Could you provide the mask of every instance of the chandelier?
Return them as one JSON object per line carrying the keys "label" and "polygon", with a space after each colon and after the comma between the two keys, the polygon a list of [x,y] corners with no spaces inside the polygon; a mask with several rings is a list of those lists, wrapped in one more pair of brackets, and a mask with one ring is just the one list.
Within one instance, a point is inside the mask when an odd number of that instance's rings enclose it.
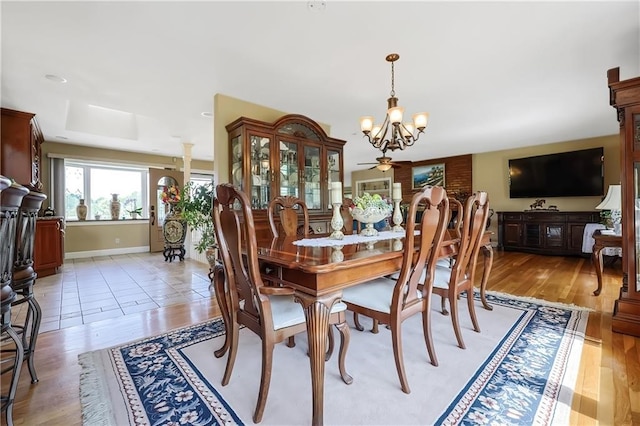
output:
{"label": "chandelier", "polygon": [[[386,116],[382,125],[375,125],[373,116],[363,116],[360,120],[360,124],[361,130],[375,148],[379,149],[384,153],[388,150],[394,151],[397,149],[404,150],[406,147],[411,146],[417,141],[427,125],[428,117],[427,113],[418,113],[413,115],[413,123],[406,122],[402,122],[404,110],[403,107],[398,106],[398,99],[395,95],[394,84],[394,62],[399,59],[399,54],[393,53],[386,56],[386,61],[391,63],[391,89]],[[414,136],[414,130],[418,131]]]}

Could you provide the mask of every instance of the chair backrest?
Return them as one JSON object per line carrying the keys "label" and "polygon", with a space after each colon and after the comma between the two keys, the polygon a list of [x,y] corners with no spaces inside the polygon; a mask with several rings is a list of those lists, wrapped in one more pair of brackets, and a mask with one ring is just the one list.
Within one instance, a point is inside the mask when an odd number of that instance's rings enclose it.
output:
{"label": "chair backrest", "polygon": [[[402,310],[411,306],[421,304],[425,297],[430,297],[433,279],[433,270],[446,229],[449,216],[449,202],[445,189],[439,186],[427,186],[414,195],[410,204],[406,226],[405,247],[402,265],[394,291],[391,307],[391,312]],[[423,284],[422,299],[418,298],[418,286]],[[416,214],[419,209],[423,211],[419,222],[416,222]],[[424,282],[420,282],[421,276],[426,267],[426,276]],[[416,255],[411,248],[418,244],[419,249]]]}
{"label": "chair backrest", "polygon": [[[269,203],[268,212],[268,218],[272,234],[276,238],[280,235],[279,227],[286,236],[302,236],[306,237],[313,232],[310,228],[309,223],[309,218],[308,209],[304,201],[296,197],[290,196],[281,196],[274,199]],[[274,218],[276,213],[278,214],[279,222],[280,227]],[[302,217],[302,223],[300,223],[300,217]]]}
{"label": "chair backrest", "polygon": [[37,217],[42,204],[47,197],[44,193],[37,192],[33,190],[23,197],[19,212],[16,234],[16,251],[14,255],[14,271],[26,269],[33,266],[33,262]]}
{"label": "chair backrest", "polygon": [[0,285],[5,286],[11,282],[13,269],[13,263],[15,258],[16,234],[19,212],[23,197],[27,195],[30,191],[25,187],[17,184],[13,184],[4,188],[0,193]]}
{"label": "chair backrest", "polygon": [[464,208],[461,202],[455,198],[449,196],[449,205],[450,215],[448,225],[449,229],[455,237],[459,237],[461,234],[462,224],[463,218]]}
{"label": "chair backrest", "polygon": [[351,198],[344,198],[341,206],[340,207],[340,211],[343,221],[343,227],[342,232],[346,235],[350,235],[354,233],[354,219],[349,209],[353,202]]}
{"label": "chair backrest", "polygon": [[[273,330],[273,325],[268,298],[260,293],[260,287],[264,286],[261,276],[258,261],[256,233],[250,202],[246,194],[231,184],[219,184],[216,189],[216,196],[212,213],[215,231],[226,279],[226,289],[229,300],[231,320],[243,324],[259,335],[264,335],[263,330]],[[242,255],[244,245],[246,256]],[[241,305],[240,300],[245,300]]]}
{"label": "chair backrest", "polygon": [[452,268],[451,279],[451,283],[458,283],[465,279],[473,280],[477,258],[481,247],[481,242],[485,229],[489,213],[489,201],[487,192],[480,191],[471,195],[465,202],[459,248],[459,250]]}

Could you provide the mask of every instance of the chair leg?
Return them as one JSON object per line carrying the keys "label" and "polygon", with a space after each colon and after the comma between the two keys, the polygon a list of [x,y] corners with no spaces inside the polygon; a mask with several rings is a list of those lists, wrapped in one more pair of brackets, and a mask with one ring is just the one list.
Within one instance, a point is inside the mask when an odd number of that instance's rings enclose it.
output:
{"label": "chair leg", "polygon": [[448,315],[449,313],[447,309],[446,308],[446,302],[447,298],[445,296],[441,296],[441,311],[442,315]]}
{"label": "chair leg", "polygon": [[12,327],[8,327],[5,331],[14,342],[16,355],[15,356],[14,363],[11,374],[12,374],[8,394],[7,396],[2,398],[5,412],[6,424],[9,426],[13,425],[12,415],[13,405],[19,380],[21,368],[24,358],[24,351],[21,340],[20,338]]}
{"label": "chair leg", "polygon": [[431,317],[431,307],[430,296],[428,296],[426,304],[425,309],[422,313],[423,327],[423,333],[429,356],[432,365],[438,367],[438,361],[433,342],[430,319]]}
{"label": "chair leg", "polygon": [[477,319],[475,310],[474,297],[473,288],[469,288],[468,290],[467,288],[467,302],[470,315],[474,329],[477,333],[481,331]]}
{"label": "chair leg", "polygon": [[355,327],[358,331],[363,331],[364,329],[364,327],[360,324],[358,315],[355,311],[353,314],[354,325]]}
{"label": "chair leg", "polygon": [[262,344],[262,367],[261,378],[257,403],[253,418],[254,423],[259,423],[262,419],[268,395],[272,368],[273,352],[274,347],[273,342],[267,341],[269,340],[263,337]]}
{"label": "chair leg", "polygon": [[220,358],[226,353],[229,348],[229,336],[231,325],[231,321],[229,311],[229,305],[228,296],[225,290],[225,276],[222,267],[217,264],[213,272],[213,278],[212,283],[214,287],[214,291],[218,305],[221,311],[222,317],[226,330],[223,345],[218,350],[214,351],[215,358]]}
{"label": "chair leg", "polygon": [[239,327],[237,323],[235,323],[235,315],[232,315],[234,323],[233,323],[230,328],[227,328],[226,335],[227,335],[228,347],[229,352],[226,365],[225,370],[221,384],[225,387],[229,382],[230,378],[234,365],[237,353],[239,336]]}
{"label": "chair leg", "polygon": [[325,357],[325,361],[329,361],[332,355],[334,348],[335,345],[333,331],[331,327],[328,327],[328,342],[327,349]]}
{"label": "chair leg", "polygon": [[353,378],[346,371],[345,363],[346,355],[350,340],[350,334],[348,324],[344,321],[337,324],[336,323],[336,327],[339,331],[341,336],[340,342],[339,357],[338,364],[339,362],[339,370],[343,381],[347,384],[352,384]]}
{"label": "chair leg", "polygon": [[461,333],[459,321],[458,306],[456,294],[450,293],[450,301],[451,317],[454,330],[459,347],[463,349],[466,349]]}
{"label": "chair leg", "polygon": [[[35,368],[34,361],[35,349],[41,321],[42,313],[41,309],[36,299],[31,295],[28,302],[29,308],[28,312],[32,312],[33,314],[30,330],[28,346],[25,346],[29,372],[31,377],[31,383],[35,384],[39,381],[37,375]],[[28,322],[25,322],[25,327],[23,337],[26,335]]]}
{"label": "chair leg", "polygon": [[408,394],[411,392],[406,375],[404,365],[402,348],[401,333],[401,323],[399,323],[397,319],[392,318],[390,322],[392,339],[393,343],[393,349],[396,367],[401,386],[403,392]]}
{"label": "chair leg", "polygon": [[372,326],[371,333],[376,334],[380,333],[379,332],[379,322],[377,319],[373,319],[373,324]]}

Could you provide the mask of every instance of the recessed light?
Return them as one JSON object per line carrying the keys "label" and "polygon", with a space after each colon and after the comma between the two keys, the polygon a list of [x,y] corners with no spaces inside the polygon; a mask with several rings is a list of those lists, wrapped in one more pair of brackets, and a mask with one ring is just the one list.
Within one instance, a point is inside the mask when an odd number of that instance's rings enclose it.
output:
{"label": "recessed light", "polygon": [[48,74],[44,77],[53,82],[60,83],[66,83],[67,81],[68,80],[64,78],[56,75]]}
{"label": "recessed light", "polygon": [[314,11],[324,11],[326,7],[326,1],[308,1],[307,4],[308,9]]}
{"label": "recessed light", "polygon": [[212,113],[210,112],[208,112],[204,111],[206,112],[201,112],[201,116],[206,117],[212,117]]}

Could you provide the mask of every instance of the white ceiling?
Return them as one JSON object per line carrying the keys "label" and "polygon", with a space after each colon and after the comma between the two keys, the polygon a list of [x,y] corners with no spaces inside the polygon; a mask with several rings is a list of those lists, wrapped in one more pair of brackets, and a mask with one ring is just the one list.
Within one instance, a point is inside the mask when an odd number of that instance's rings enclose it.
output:
{"label": "white ceiling", "polygon": [[[345,151],[345,172],[364,168],[356,163],[373,160],[380,155],[361,135],[358,119],[364,114],[383,120],[390,89],[390,67],[384,57],[391,52],[401,54],[395,68],[395,92],[407,115],[423,111],[430,112],[430,125],[416,146],[389,154],[395,160],[419,160],[615,134],[618,129],[615,113],[609,105],[606,71],[619,66],[622,80],[640,75],[640,1],[496,2],[375,2],[327,0],[323,9],[322,2],[291,1],[277,2],[92,2],[1,2],[2,68],[1,106],[36,113],[46,140],[176,156],[183,155],[181,142],[192,142],[194,159],[213,159],[213,119],[200,114],[213,111],[213,94],[220,93],[280,110],[302,114],[331,126],[331,136],[347,140]],[[45,78],[48,73],[66,78],[66,84],[55,83]],[[110,112],[107,123],[97,111]],[[125,119],[122,125],[110,120]]]}

